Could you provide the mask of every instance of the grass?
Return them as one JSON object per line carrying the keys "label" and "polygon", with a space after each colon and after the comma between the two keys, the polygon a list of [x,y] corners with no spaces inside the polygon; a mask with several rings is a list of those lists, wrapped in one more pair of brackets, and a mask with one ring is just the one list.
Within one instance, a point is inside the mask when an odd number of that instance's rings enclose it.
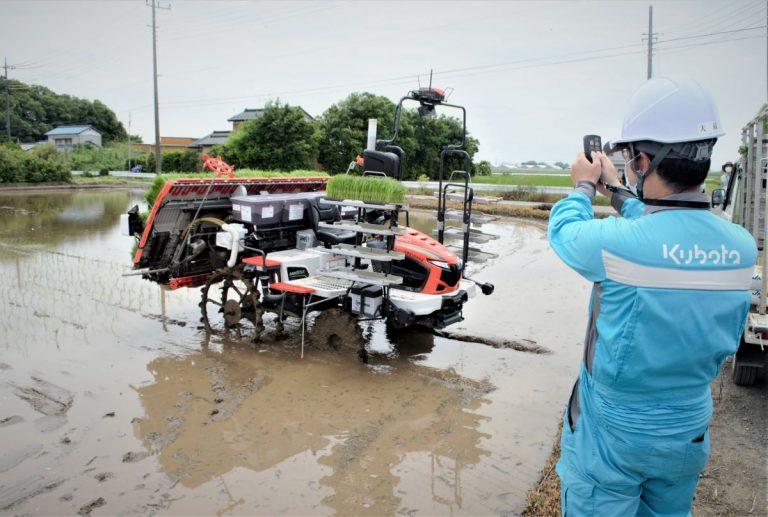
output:
{"label": "grass", "polygon": [[562,430],[562,422],[558,429],[552,452],[534,487],[527,493],[526,502],[522,515],[524,516],[543,517],[560,517],[561,513],[560,500],[560,480],[555,470],[555,466],[560,456],[560,437]]}
{"label": "grass", "polygon": [[561,187],[571,187],[573,183],[568,173],[564,173],[556,176],[547,176],[534,174],[526,175],[507,175],[485,176],[476,176],[472,178],[473,184],[513,185],[530,186]]}
{"label": "grass", "polygon": [[329,180],[326,189],[328,197],[334,199],[353,199],[381,203],[404,203],[406,190],[402,183],[391,178],[364,176],[355,176],[343,174],[335,176]]}
{"label": "grass", "polygon": [[[559,194],[545,193],[532,186],[526,186],[510,191],[485,191],[479,190],[475,192],[475,196],[494,197],[499,197],[506,201],[519,201],[541,203],[553,204],[566,196],[566,194]],[[432,196],[435,191],[434,189],[420,188],[408,189],[409,194],[425,195]],[[607,197],[601,196],[596,196],[593,200],[593,205],[602,206],[610,206],[610,201]]]}
{"label": "grass", "polygon": [[[507,204],[491,204],[473,205],[473,212],[478,211],[486,214],[513,217],[533,219],[547,221],[550,215],[551,203],[542,202],[539,206],[522,206]],[[437,199],[410,198],[407,203],[411,209],[437,209]],[[448,201],[447,207],[461,210],[462,204],[458,201]],[[594,217],[599,219],[611,215],[601,212],[595,212]]]}
{"label": "grass", "polygon": [[[571,187],[573,183],[568,172],[566,172],[556,175],[528,174],[513,175],[475,176],[472,180],[474,184],[511,185],[528,186],[555,187]],[[705,182],[705,186],[708,192],[720,186],[720,172],[715,172],[708,175]],[[547,174],[556,174],[555,170]]]}

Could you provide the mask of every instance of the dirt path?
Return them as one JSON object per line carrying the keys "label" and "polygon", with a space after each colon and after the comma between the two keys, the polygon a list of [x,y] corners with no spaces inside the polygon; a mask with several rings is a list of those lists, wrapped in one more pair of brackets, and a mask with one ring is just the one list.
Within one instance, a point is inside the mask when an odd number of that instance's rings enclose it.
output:
{"label": "dirt path", "polygon": [[732,369],[731,364],[726,364],[720,376],[712,385],[714,412],[711,428],[712,455],[698,485],[694,510],[695,516],[768,516],[768,391],[768,383],[764,377],[753,387],[737,387],[730,379]]}
{"label": "dirt path", "polygon": [[[728,361],[720,375],[712,385],[714,412],[710,428],[712,447],[710,460],[700,479],[695,498],[693,513],[696,517],[745,516],[767,516],[768,511],[768,383],[764,375],[753,387],[737,387],[731,380],[732,365]],[[535,486],[528,494],[524,515],[543,517],[560,516],[560,492],[559,479],[554,471],[554,466],[560,453],[558,433],[553,451]]]}

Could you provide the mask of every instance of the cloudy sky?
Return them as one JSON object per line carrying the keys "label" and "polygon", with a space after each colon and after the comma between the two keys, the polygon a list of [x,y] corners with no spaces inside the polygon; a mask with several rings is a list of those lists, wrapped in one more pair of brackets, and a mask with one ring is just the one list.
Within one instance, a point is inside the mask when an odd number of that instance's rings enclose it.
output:
{"label": "cloudy sky", "polygon": [[[646,47],[642,40],[648,29],[648,1],[434,1],[420,2],[316,0],[312,1],[242,1],[162,0],[171,10],[157,10],[161,135],[200,137],[216,129],[229,129],[228,118],[246,108],[260,107],[273,97],[300,107],[317,116],[353,91],[369,91],[396,100],[434,71],[434,85],[454,88],[450,101],[467,107],[469,131],[480,140],[479,158],[497,162],[572,160],[587,132],[617,137],[628,97],[647,78]],[[0,0],[0,57],[18,66],[9,73],[10,78],[46,86],[57,92],[105,102],[128,127],[147,142],[154,142],[150,8],[142,1]],[[716,147],[715,164],[735,157],[742,127],[766,100],[766,0],[657,0],[654,4],[654,75],[686,75],[699,81],[714,93],[727,133]]]}

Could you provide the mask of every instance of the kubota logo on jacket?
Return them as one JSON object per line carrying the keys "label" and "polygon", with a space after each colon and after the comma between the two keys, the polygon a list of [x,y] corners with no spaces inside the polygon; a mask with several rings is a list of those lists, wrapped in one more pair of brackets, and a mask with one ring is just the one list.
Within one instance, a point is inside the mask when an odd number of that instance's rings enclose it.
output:
{"label": "kubota logo on jacket", "polygon": [[669,245],[665,243],[662,246],[663,259],[672,261],[675,265],[687,265],[693,263],[699,265],[709,264],[716,265],[720,264],[725,265],[737,265],[741,264],[741,256],[738,250],[728,250],[726,246],[721,244],[720,249],[701,249],[697,243],[691,248],[682,248],[680,244]]}

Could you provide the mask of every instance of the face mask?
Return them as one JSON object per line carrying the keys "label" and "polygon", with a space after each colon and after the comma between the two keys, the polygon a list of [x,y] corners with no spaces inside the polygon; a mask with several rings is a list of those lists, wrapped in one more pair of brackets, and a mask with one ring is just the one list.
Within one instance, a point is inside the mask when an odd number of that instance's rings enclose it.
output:
{"label": "face mask", "polygon": [[[636,196],[638,196],[637,187],[637,180],[638,176],[635,170],[634,164],[638,156],[632,157],[628,149],[624,149],[622,152],[625,162],[624,169],[625,167],[625,179],[626,187]],[[631,167],[632,172],[636,179],[635,183],[631,184],[629,180],[629,176],[626,172],[630,170]]]}

